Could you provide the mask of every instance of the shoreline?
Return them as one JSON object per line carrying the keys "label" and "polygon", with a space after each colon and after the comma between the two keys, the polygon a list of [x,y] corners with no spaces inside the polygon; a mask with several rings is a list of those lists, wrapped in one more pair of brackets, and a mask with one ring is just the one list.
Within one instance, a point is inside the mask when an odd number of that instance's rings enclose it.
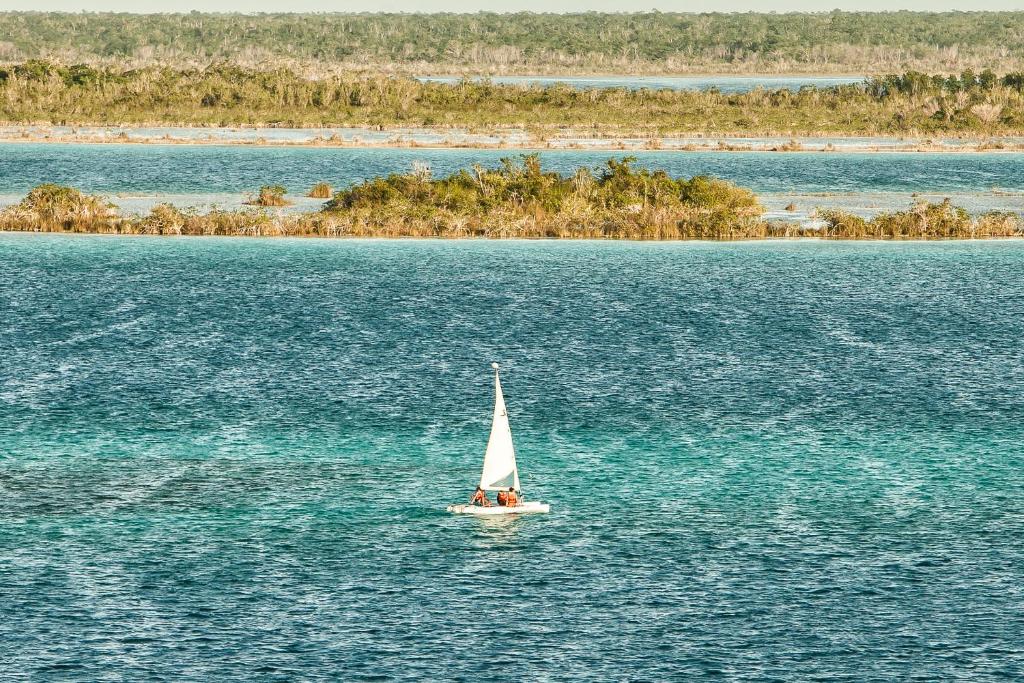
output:
{"label": "shoreline", "polygon": [[[48,127],[27,126],[0,126],[0,144],[222,146],[274,148],[375,149],[458,149],[542,151],[677,152],[844,153],[922,153],[957,154],[1024,153],[1024,136],[984,137],[908,137],[848,134],[765,136],[739,132],[713,135],[694,134],[651,137],[606,135],[578,136],[539,136],[523,129],[499,129],[474,133],[428,128],[370,130],[362,127],[308,128],[166,126],[117,127],[89,126],[87,132],[47,132]],[[154,130],[162,131],[158,135],[133,132]]]}
{"label": "shoreline", "polygon": [[448,71],[441,68],[438,72],[423,73],[413,70],[406,71],[414,78],[455,77],[485,78],[490,77],[531,79],[536,78],[548,79],[557,78],[575,79],[660,78],[692,78],[709,79],[718,78],[741,79],[752,78],[779,79],[788,78],[823,79],[842,78],[846,79],[865,78],[868,71],[844,71],[831,72],[812,69],[805,71],[794,70],[768,71],[713,71],[645,70],[633,72],[623,71],[587,71],[573,72],[562,69],[553,69],[546,73],[513,69],[506,71],[489,71],[465,69],[461,71],[453,69]]}
{"label": "shoreline", "polygon": [[575,243],[579,242],[649,244],[683,244],[792,243],[843,243],[906,244],[1023,242],[1024,236],[999,236],[964,238],[959,237],[941,238],[883,238],[871,237],[857,238],[849,237],[835,238],[804,235],[793,236],[743,237],[728,239],[657,239],[577,237],[510,237],[476,236],[337,235],[331,236],[312,234],[177,234],[93,232],[66,230],[10,230],[0,229],[0,237],[13,236],[35,236],[52,235],[76,238],[105,238],[202,239],[256,240],[260,241],[315,240],[330,242],[386,242],[471,243],[491,242],[500,243],[524,242],[531,243]]}
{"label": "shoreline", "polygon": [[[1024,190],[950,191],[875,191],[810,192],[788,191],[754,192],[764,209],[764,217],[768,220],[805,225],[815,225],[819,210],[833,209],[845,211],[869,220],[883,213],[903,210],[919,201],[939,202],[948,197],[955,205],[964,207],[974,217],[989,211],[1009,211],[1024,215]],[[262,210],[282,215],[297,215],[319,211],[327,199],[307,197],[297,188],[288,193],[290,205],[277,207],[260,207],[247,203],[253,192],[244,190],[198,193],[183,192],[99,191],[93,192],[113,206],[124,217],[143,217],[159,204],[167,204],[180,210],[193,212]],[[0,211],[21,201],[27,190],[0,192]]]}

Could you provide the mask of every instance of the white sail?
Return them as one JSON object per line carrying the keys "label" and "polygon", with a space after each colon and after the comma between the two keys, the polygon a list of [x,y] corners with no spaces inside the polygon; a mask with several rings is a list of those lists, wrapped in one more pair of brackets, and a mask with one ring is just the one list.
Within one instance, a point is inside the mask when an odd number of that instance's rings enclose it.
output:
{"label": "white sail", "polygon": [[483,490],[506,490],[511,486],[517,491],[521,490],[509,421],[498,374],[498,365],[494,362],[495,376],[495,405],[491,431],[485,454],[480,486]]}

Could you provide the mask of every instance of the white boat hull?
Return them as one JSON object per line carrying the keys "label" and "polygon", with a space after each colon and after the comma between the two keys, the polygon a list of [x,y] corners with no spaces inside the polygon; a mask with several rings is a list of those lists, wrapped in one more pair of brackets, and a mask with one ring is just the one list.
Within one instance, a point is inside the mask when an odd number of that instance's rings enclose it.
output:
{"label": "white boat hull", "polygon": [[551,505],[538,502],[533,502],[525,501],[515,506],[506,506],[494,505],[487,507],[483,506],[463,504],[459,505],[451,505],[447,507],[447,511],[452,513],[459,514],[486,515],[484,516],[497,515],[543,513],[548,513]]}

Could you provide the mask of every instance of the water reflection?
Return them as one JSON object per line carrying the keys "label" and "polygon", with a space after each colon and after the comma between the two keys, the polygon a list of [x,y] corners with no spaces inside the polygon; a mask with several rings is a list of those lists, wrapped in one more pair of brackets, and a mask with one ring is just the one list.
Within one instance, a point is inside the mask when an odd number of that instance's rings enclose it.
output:
{"label": "water reflection", "polygon": [[482,550],[511,550],[518,549],[517,542],[520,538],[521,533],[527,523],[527,519],[521,515],[504,515],[484,516],[480,515],[473,518],[471,522],[474,526],[472,538],[472,546]]}

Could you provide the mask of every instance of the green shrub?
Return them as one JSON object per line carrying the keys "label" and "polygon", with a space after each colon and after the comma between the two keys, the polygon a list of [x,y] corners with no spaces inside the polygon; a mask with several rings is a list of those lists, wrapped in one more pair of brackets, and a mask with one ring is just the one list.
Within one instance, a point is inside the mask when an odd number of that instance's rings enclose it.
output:
{"label": "green shrub", "polygon": [[311,198],[326,199],[330,198],[332,193],[332,188],[330,184],[325,182],[318,182],[308,192],[307,196]]}
{"label": "green shrub", "polygon": [[[93,195],[87,195],[74,188],[53,184],[43,184],[32,189],[20,203],[6,208],[0,215],[0,224],[9,229],[28,229],[46,231],[56,230],[75,231],[104,232],[116,230],[121,221],[111,204],[101,197]],[[10,227],[24,224],[27,228]]]}
{"label": "green shrub", "polygon": [[284,198],[287,192],[286,188],[280,185],[266,185],[261,187],[256,197],[250,199],[246,203],[251,205],[267,207],[278,207],[285,206],[291,203]]}

